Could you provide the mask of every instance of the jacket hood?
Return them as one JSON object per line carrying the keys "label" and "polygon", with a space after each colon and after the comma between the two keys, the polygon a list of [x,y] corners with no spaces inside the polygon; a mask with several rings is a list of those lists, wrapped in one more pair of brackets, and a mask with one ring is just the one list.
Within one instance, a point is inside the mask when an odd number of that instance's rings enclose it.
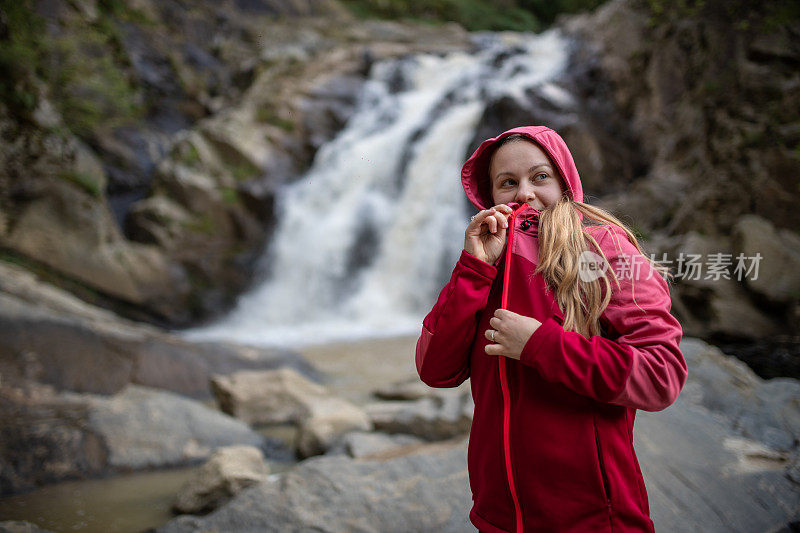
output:
{"label": "jacket hood", "polygon": [[466,195],[473,205],[482,210],[493,206],[489,178],[489,162],[498,142],[504,138],[514,134],[521,134],[538,144],[551,160],[558,170],[566,185],[571,198],[576,201],[583,202],[583,194],[581,181],[572,156],[564,140],[553,130],[544,126],[526,126],[512,129],[504,132],[496,137],[485,140],[481,144],[463,166],[461,174],[462,182]]}

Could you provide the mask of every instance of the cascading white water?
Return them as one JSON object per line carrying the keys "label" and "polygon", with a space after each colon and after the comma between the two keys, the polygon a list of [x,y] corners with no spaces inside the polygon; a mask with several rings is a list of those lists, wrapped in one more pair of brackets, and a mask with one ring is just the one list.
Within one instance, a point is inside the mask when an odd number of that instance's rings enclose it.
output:
{"label": "cascading white water", "polygon": [[278,200],[277,229],[262,261],[269,273],[265,282],[240,298],[233,312],[212,325],[182,332],[188,337],[199,340],[222,339],[258,345],[292,345],[362,337],[418,332],[425,312],[430,308],[463,246],[463,233],[469,215],[460,181],[460,169],[486,102],[505,95],[522,99],[530,89],[551,100],[564,95],[549,82],[563,70],[567,56],[567,43],[555,30],[541,34],[477,33],[475,54],[424,55],[376,63],[362,91],[355,112],[340,135],[319,150],[308,173],[282,191]]}

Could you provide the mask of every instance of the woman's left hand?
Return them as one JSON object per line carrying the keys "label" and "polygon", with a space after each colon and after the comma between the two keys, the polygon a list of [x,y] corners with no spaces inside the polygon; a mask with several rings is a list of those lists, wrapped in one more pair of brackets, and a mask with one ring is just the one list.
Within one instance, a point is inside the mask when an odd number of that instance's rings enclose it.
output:
{"label": "woman's left hand", "polygon": [[490,355],[500,355],[516,359],[520,359],[523,348],[533,334],[540,326],[541,322],[531,317],[524,316],[504,309],[497,309],[490,321],[490,325],[493,329],[486,330],[485,337],[494,343],[486,345],[485,352]]}

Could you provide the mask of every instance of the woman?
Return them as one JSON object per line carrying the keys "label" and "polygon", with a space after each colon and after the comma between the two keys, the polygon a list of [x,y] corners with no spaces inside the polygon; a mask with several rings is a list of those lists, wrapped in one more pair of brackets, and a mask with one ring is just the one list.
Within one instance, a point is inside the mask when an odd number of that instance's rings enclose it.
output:
{"label": "woman", "polygon": [[670,312],[671,300],[661,269],[644,256],[632,232],[608,212],[583,203],[582,185],[572,157],[562,138],[548,127],[520,127],[483,142],[462,168],[462,182],[468,198],[480,210],[466,228],[464,249],[451,277],[423,324],[415,356],[420,379],[432,387],[455,387],[470,377],[475,407],[467,459],[474,503],[469,518],[479,530],[487,532],[553,531],[558,532],[653,531],[645,487],[633,447],[632,432],[636,409],[658,411],[675,402],[688,373],[679,346],[683,330]]}

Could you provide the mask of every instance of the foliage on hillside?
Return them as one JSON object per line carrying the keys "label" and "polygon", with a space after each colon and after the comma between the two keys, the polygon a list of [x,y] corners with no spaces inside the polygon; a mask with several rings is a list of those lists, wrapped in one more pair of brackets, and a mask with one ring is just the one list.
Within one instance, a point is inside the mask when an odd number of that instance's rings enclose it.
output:
{"label": "foliage on hillside", "polygon": [[[135,12],[124,10],[119,3],[109,0],[98,2],[98,17],[89,24],[77,17],[68,22],[74,27],[47,32],[47,20],[36,12],[33,0],[0,0],[0,97],[9,104],[9,110],[22,120],[36,107],[39,91],[37,84],[42,82],[48,87],[59,110],[69,128],[78,135],[86,135],[97,126],[112,126],[136,120],[143,112],[143,101],[126,69],[129,62],[122,49],[118,27],[111,18],[131,18],[125,16]],[[133,16],[132,20],[139,23],[146,22]]]}
{"label": "foliage on hillside", "polygon": [[540,31],[554,22],[557,15],[592,9],[602,4],[604,0],[502,0],[496,1],[480,0],[342,0],[344,4],[359,16],[367,18],[411,19],[437,23],[449,21],[457,22],[469,30],[499,30]]}

